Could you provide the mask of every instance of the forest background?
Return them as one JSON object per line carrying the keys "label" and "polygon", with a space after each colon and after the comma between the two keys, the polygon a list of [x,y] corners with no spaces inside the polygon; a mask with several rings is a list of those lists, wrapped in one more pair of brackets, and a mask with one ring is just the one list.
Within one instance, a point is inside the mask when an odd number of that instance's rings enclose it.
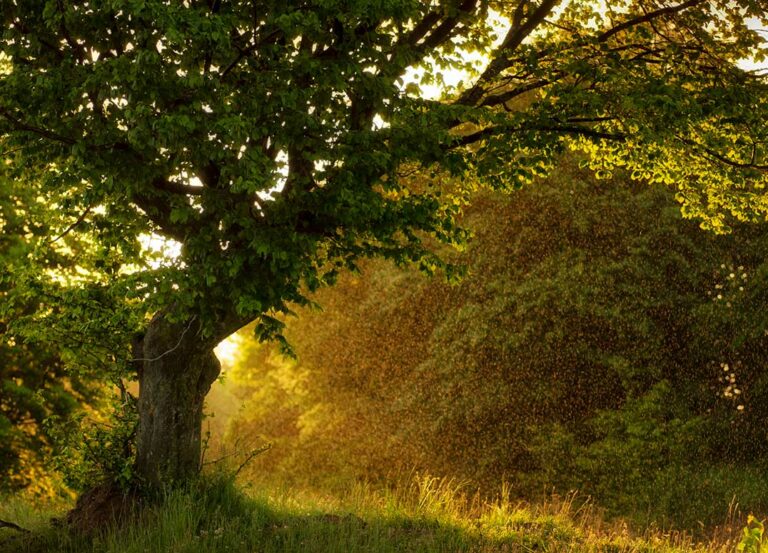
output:
{"label": "forest background", "polygon": [[[287,321],[287,337],[296,347],[297,359],[286,357],[274,346],[253,341],[247,328],[228,346],[228,365],[207,403],[208,464],[230,456],[237,460],[268,444],[272,448],[247,463],[240,481],[337,492],[361,481],[392,488],[421,474],[452,479],[466,491],[492,496],[504,485],[512,496],[536,501],[571,492],[641,527],[651,524],[693,530],[719,525],[736,503],[745,512],[764,512],[768,505],[765,428],[768,380],[762,368],[766,364],[765,276],[768,234],[764,225],[735,226],[728,235],[716,235],[683,218],[670,190],[634,182],[622,175],[598,181],[567,156],[555,175],[511,195],[478,191],[463,221],[475,236],[466,251],[450,254],[468,267],[467,275],[457,286],[382,262],[371,262],[315,297],[323,311],[306,309]],[[3,491],[56,497],[89,486],[88,450],[77,446],[83,430],[95,448],[102,444],[106,390],[88,379],[59,374],[58,354],[7,343],[2,346],[2,387],[26,423],[13,425],[13,413],[2,414]],[[46,420],[77,419],[76,432],[67,434]]]}
{"label": "forest background", "polygon": [[256,458],[246,473],[253,479],[275,478],[300,485],[340,489],[361,478],[390,486],[414,473],[448,477],[492,496],[506,482],[515,496],[535,500],[576,490],[610,512],[640,523],[691,529],[721,523],[735,501],[746,511],[763,512],[768,507],[765,428],[768,382],[764,373],[766,345],[763,278],[768,237],[764,226],[743,226],[722,237],[701,230],[695,222],[683,220],[671,192],[618,177],[598,182],[567,158],[553,177],[509,196],[480,193],[466,216],[475,240],[460,257],[470,272],[457,287],[382,263],[369,263],[360,275],[346,276],[337,287],[321,292],[322,312],[304,312],[288,325],[290,341],[296,344],[298,361],[285,360],[276,349],[244,340],[222,390],[212,401],[230,415],[225,444],[274,444],[269,452]]}

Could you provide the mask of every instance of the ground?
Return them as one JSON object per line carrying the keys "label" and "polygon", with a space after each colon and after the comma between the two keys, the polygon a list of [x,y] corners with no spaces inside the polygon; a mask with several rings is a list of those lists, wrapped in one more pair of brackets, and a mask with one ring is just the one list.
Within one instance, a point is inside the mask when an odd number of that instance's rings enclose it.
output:
{"label": "ground", "polygon": [[634,535],[622,522],[605,523],[596,509],[576,497],[556,498],[539,505],[529,505],[502,498],[487,500],[465,495],[453,482],[426,478],[417,479],[408,490],[383,491],[360,485],[341,498],[278,486],[240,487],[222,478],[186,490],[170,493],[161,506],[148,507],[130,523],[92,536],[77,536],[49,522],[66,510],[67,505],[37,504],[17,498],[1,502],[0,519],[13,520],[33,531],[28,535],[0,528],[0,552],[5,553],[180,553],[355,552],[499,552],[708,553],[736,551],[740,520],[714,531],[698,544],[689,536],[656,530]]}

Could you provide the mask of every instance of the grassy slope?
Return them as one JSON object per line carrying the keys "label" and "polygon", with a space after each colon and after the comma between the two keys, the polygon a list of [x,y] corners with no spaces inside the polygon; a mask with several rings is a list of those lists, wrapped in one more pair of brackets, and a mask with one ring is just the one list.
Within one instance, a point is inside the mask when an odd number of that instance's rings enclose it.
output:
{"label": "grassy slope", "polygon": [[697,545],[683,536],[648,531],[644,536],[631,536],[622,525],[607,526],[588,508],[577,509],[573,501],[554,501],[546,505],[530,506],[502,500],[490,503],[464,497],[449,483],[423,478],[407,493],[396,494],[371,491],[361,487],[352,491],[342,500],[322,495],[275,489],[268,491],[242,493],[230,484],[220,482],[193,493],[176,492],[169,496],[163,507],[147,510],[138,523],[89,539],[75,538],[60,530],[52,529],[48,521],[63,509],[35,509],[27,502],[10,499],[0,503],[0,519],[15,521],[34,531],[29,538],[5,529],[0,530],[0,553],[108,552],[115,553],[204,552],[208,553],[323,552],[510,552],[731,552],[735,551],[735,544],[727,539]]}

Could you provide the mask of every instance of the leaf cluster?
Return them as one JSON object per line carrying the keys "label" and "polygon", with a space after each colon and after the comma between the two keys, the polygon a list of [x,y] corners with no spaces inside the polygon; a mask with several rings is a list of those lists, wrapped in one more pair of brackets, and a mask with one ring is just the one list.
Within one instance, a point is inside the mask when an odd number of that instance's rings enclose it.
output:
{"label": "leaf cluster", "polygon": [[[140,268],[134,276],[118,275],[107,284],[122,295],[145,303],[144,311],[172,310],[179,319],[198,316],[212,344],[253,319],[262,339],[281,337],[275,316],[308,302],[305,292],[334,282],[340,272],[371,256],[451,271],[426,237],[459,244],[466,236],[456,223],[462,207],[442,192],[445,177],[458,178],[466,191],[479,184],[510,190],[553,170],[555,157],[568,146],[590,153],[589,165],[603,175],[624,166],[636,177],[675,186],[689,215],[704,217],[713,228],[726,229],[731,218],[764,218],[766,79],[737,66],[738,60],[763,56],[761,38],[747,23],[765,16],[757,0],[620,1],[601,10],[597,3],[579,0],[559,8],[555,0],[346,1],[283,2],[118,0],[98,5],[59,1],[13,0],[3,5],[0,50],[5,68],[0,76],[0,140],[14,178],[27,183],[50,209],[40,217],[76,220],[69,234],[91,233],[103,249],[102,265],[112,266],[114,254],[133,261]],[[180,254],[162,270],[148,266],[139,239],[151,231],[177,243]],[[407,75],[416,71],[424,84],[439,83],[452,71],[466,71],[468,79],[436,100],[426,100]],[[402,175],[414,167],[430,178],[425,187]]]}

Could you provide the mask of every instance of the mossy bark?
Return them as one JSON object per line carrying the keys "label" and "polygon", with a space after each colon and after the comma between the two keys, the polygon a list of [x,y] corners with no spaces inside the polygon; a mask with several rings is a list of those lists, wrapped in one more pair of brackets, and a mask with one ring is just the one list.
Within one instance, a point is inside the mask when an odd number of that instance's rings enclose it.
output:
{"label": "mossy bark", "polygon": [[213,344],[208,340],[201,339],[196,319],[180,323],[171,323],[161,313],[152,320],[142,340],[136,343],[134,355],[139,374],[139,397],[138,402],[139,420],[136,467],[138,475],[144,484],[156,489],[184,482],[199,472],[201,461],[201,428],[205,396],[220,372],[220,364],[213,351]]}

